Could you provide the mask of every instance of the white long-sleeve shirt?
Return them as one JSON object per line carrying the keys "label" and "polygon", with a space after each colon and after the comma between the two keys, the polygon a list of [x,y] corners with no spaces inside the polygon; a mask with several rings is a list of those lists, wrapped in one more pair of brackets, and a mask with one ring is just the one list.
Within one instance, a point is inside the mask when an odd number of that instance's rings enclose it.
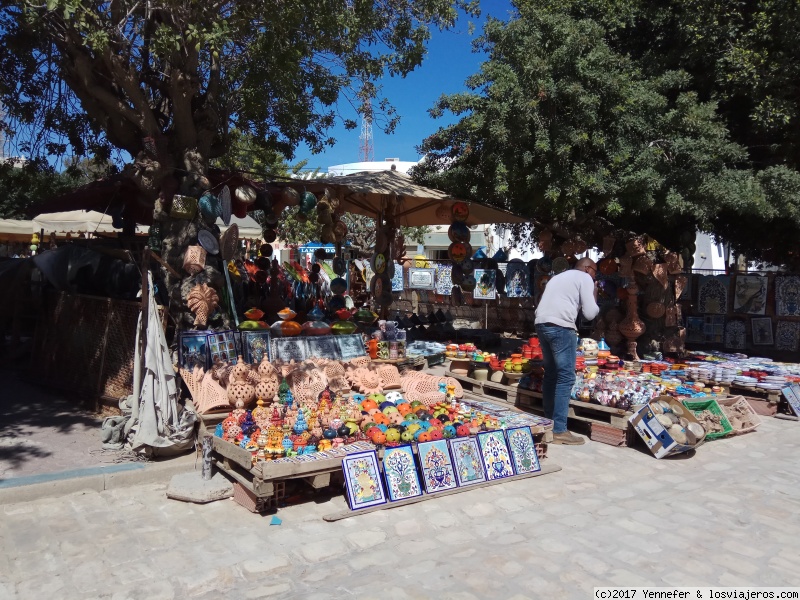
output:
{"label": "white long-sleeve shirt", "polygon": [[576,329],[576,321],[579,309],[583,314],[584,318],[588,320],[594,319],[600,311],[594,297],[594,282],[591,276],[583,271],[572,269],[554,276],[548,281],[536,312],[535,324],[550,323],[567,328]]}

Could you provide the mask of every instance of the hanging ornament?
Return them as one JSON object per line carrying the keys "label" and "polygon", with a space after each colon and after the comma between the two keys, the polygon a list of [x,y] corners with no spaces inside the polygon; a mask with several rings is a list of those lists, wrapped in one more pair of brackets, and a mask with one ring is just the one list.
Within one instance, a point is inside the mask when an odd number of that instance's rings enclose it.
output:
{"label": "hanging ornament", "polygon": [[469,206],[466,202],[460,201],[453,204],[451,210],[451,214],[453,221],[464,222],[468,219],[470,213]]}
{"label": "hanging ornament", "polygon": [[472,253],[472,248],[468,243],[460,242],[456,242],[449,245],[448,254],[449,258],[455,263],[460,263],[470,256]]}
{"label": "hanging ornament", "polygon": [[344,294],[347,288],[346,280],[340,277],[337,277],[331,281],[330,287],[332,294]]}
{"label": "hanging ornament", "polygon": [[252,186],[246,185],[242,185],[237,187],[235,191],[235,196],[237,200],[248,207],[256,202],[257,195],[257,191]]}
{"label": "hanging ornament", "polygon": [[343,258],[338,256],[333,259],[332,269],[335,273],[340,276],[345,274],[346,270],[346,266],[345,262]]}
{"label": "hanging ornament", "polygon": [[274,229],[268,228],[269,229],[264,229],[263,234],[263,239],[269,244],[275,242],[277,238],[277,233]]}
{"label": "hanging ornament", "polygon": [[448,230],[448,236],[451,242],[455,243],[458,242],[469,242],[471,238],[471,233],[469,227],[463,222],[456,221],[451,224]]}

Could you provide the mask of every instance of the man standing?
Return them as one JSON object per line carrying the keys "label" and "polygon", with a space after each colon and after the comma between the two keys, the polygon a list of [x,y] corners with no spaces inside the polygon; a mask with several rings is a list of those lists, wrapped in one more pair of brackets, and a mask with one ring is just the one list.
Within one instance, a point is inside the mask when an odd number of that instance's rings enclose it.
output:
{"label": "man standing", "polygon": [[571,391],[575,381],[575,365],[577,342],[576,320],[579,308],[587,320],[594,319],[600,311],[596,301],[597,291],[594,282],[597,271],[596,263],[588,258],[581,258],[575,265],[574,269],[562,272],[549,280],[536,311],[535,325],[544,360],[543,401],[545,416],[554,421],[554,444],[582,445],[586,440],[567,431],[567,420]]}

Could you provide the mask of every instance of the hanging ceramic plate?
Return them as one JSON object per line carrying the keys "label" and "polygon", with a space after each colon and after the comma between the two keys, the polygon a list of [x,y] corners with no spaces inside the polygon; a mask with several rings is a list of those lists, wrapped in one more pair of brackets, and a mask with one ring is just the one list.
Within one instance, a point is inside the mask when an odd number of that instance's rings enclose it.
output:
{"label": "hanging ceramic plate", "polygon": [[376,274],[370,283],[370,290],[372,295],[375,300],[380,302],[384,297],[384,293],[387,289],[391,297],[391,280],[384,274],[380,275]]}
{"label": "hanging ceramic plate", "polygon": [[538,260],[536,266],[537,270],[541,273],[547,274],[552,270],[553,262],[548,256],[544,256]]}
{"label": "hanging ceramic plate", "polygon": [[563,272],[569,269],[569,264],[568,260],[564,257],[556,257],[552,262],[552,269],[555,275]]}
{"label": "hanging ceramic plate", "polygon": [[467,292],[473,292],[476,286],[476,278],[472,275],[468,275],[470,276],[465,277],[460,286],[463,290]]}
{"label": "hanging ceramic plate", "polygon": [[472,249],[470,244],[462,242],[451,243],[448,249],[448,257],[455,263],[460,263],[472,255]]}
{"label": "hanging ceramic plate", "polygon": [[273,253],[273,247],[269,244],[262,244],[259,250],[261,256],[266,257],[271,257]]}
{"label": "hanging ceramic plate", "polygon": [[273,243],[277,238],[277,234],[275,230],[270,228],[271,229],[263,229],[263,239],[268,243]]}
{"label": "hanging ceramic plate", "polygon": [[215,255],[219,253],[219,244],[213,234],[206,230],[200,230],[198,233],[198,241],[201,246],[210,254]]}
{"label": "hanging ceramic plate", "polygon": [[470,242],[471,234],[469,227],[463,222],[455,221],[450,226],[448,230],[448,236],[451,242]]}
{"label": "hanging ceramic plate", "polygon": [[382,253],[379,252],[372,256],[371,263],[371,267],[374,272],[379,275],[384,273],[387,268],[387,263],[386,256]]}
{"label": "hanging ceramic plate", "polygon": [[346,280],[340,277],[332,280],[330,286],[331,292],[334,294],[342,294],[346,291],[347,287]]}
{"label": "hanging ceramic plate", "polygon": [[332,267],[334,272],[338,275],[344,275],[346,271],[346,265],[344,259],[340,257],[334,257]]}
{"label": "hanging ceramic plate", "polygon": [[473,273],[475,268],[474,260],[468,258],[461,262],[460,266],[462,270],[465,275],[469,275]]}
{"label": "hanging ceramic plate", "polygon": [[224,186],[220,194],[221,213],[221,217],[226,226],[230,224],[232,211],[231,196],[230,190],[228,186]]}
{"label": "hanging ceramic plate", "polygon": [[266,224],[272,227],[278,224],[278,216],[271,210],[269,211],[265,211],[265,215],[264,219]]}
{"label": "hanging ceramic plate", "polygon": [[453,204],[451,208],[451,214],[453,221],[463,222],[466,221],[469,216],[469,206],[466,202],[460,201]]}

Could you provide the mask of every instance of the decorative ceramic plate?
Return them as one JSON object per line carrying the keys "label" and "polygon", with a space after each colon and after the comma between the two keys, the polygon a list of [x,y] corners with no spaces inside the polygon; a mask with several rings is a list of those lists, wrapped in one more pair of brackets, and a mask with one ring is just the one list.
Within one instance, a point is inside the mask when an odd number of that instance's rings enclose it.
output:
{"label": "decorative ceramic plate", "polygon": [[561,273],[569,269],[569,264],[568,260],[564,257],[558,257],[553,260],[552,265],[552,269],[555,274]]}
{"label": "decorative ceramic plate", "polygon": [[220,199],[222,215],[221,216],[223,221],[225,225],[229,225],[230,223],[232,211],[231,198],[230,190],[228,186],[224,186],[220,194]]}
{"label": "decorative ceramic plate", "polygon": [[201,246],[210,254],[215,255],[219,253],[219,245],[216,239],[212,233],[206,230],[200,230],[198,233],[198,241]]}

